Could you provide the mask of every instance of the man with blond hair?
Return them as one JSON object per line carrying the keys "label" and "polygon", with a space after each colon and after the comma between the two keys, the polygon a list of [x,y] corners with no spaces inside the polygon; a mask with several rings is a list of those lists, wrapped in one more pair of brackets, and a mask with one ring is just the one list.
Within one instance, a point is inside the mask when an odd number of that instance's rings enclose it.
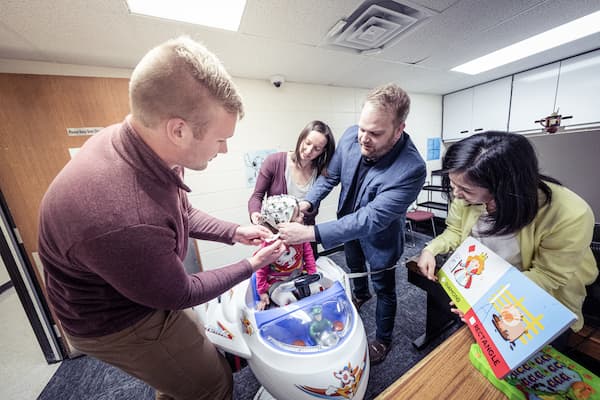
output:
{"label": "man with blond hair", "polygon": [[232,373],[225,359],[205,336],[204,329],[191,307],[208,301],[249,277],[256,270],[276,260],[284,250],[281,240],[263,248],[251,257],[216,270],[187,274],[182,264],[188,247],[188,237],[234,244],[254,245],[270,235],[269,230],[256,225],[244,227],[215,218],[190,206],[187,197],[188,188],[183,181],[183,169],[203,170],[214,157],[227,151],[227,140],[232,137],[238,119],[243,116],[242,101],[231,79],[217,58],[203,46],[185,36],[158,45],[144,56],[132,73],[129,91],[131,113],[122,123],[109,126],[87,141],[78,153],[54,179],[43,199],[40,214],[39,252],[43,263],[48,297],[69,341],[77,349],[117,367],[155,387],[158,399],[229,399],[232,395]]}
{"label": "man with blond hair", "polygon": [[[280,237],[291,244],[317,240],[326,249],[344,244],[347,265],[352,273],[360,275],[353,278],[353,301],[357,309],[371,297],[368,284],[369,274],[377,297],[376,314],[376,338],[369,342],[369,358],[372,365],[382,362],[390,351],[397,302],[395,276],[395,267],[403,252],[405,216],[408,206],[415,200],[423,185],[426,175],[425,164],[409,136],[404,130],[410,106],[410,98],[398,85],[388,84],[375,89],[368,95],[361,112],[358,124],[347,129],[341,138],[325,174],[319,178],[300,206],[305,210],[318,207],[320,202],[336,186],[341,182],[341,190],[338,203],[337,220],[320,223],[314,226],[305,226],[298,224],[285,224],[280,227]],[[366,262],[371,270],[367,273]]]}

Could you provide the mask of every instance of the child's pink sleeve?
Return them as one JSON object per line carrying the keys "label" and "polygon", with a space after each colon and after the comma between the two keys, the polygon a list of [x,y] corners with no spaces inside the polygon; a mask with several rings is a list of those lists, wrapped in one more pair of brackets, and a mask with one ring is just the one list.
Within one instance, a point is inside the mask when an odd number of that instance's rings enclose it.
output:
{"label": "child's pink sleeve", "polygon": [[317,273],[316,262],[315,264],[315,259],[312,248],[310,242],[307,242],[303,243],[303,252],[304,268],[309,274],[313,274]]}
{"label": "child's pink sleeve", "polygon": [[267,293],[269,288],[268,280],[267,280],[270,267],[271,266],[267,265],[256,271],[256,284],[257,292],[260,294]]}

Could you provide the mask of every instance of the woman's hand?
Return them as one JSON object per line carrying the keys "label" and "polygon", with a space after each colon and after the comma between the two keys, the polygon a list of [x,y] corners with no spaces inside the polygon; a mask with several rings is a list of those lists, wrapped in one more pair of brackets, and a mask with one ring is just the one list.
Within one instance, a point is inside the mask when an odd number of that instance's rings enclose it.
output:
{"label": "woman's hand", "polygon": [[263,222],[263,218],[261,214],[258,212],[253,212],[250,217],[252,224],[253,224],[257,225],[262,223]]}
{"label": "woman's hand", "polygon": [[450,311],[455,314],[458,315],[463,323],[467,323],[466,322],[464,318],[464,313],[459,310],[459,309],[455,307],[455,304],[451,301],[449,304],[451,307]]}
{"label": "woman's hand", "polygon": [[428,250],[424,249],[421,254],[417,262],[417,265],[422,275],[433,281],[437,281],[437,276],[436,278],[435,271],[436,263],[435,256]]}
{"label": "woman's hand", "polygon": [[305,200],[301,200],[299,203],[299,209],[301,212],[308,213],[312,210],[312,204],[309,202]]}
{"label": "woman's hand", "polygon": [[260,225],[252,225],[250,226],[241,226],[236,229],[233,239],[234,243],[240,243],[248,245],[258,245],[264,240],[272,236],[271,231],[265,227]]}
{"label": "woman's hand", "polygon": [[248,258],[254,272],[262,267],[272,263],[278,259],[281,255],[285,253],[286,247],[282,240],[277,239],[272,243],[258,250],[252,257]]}

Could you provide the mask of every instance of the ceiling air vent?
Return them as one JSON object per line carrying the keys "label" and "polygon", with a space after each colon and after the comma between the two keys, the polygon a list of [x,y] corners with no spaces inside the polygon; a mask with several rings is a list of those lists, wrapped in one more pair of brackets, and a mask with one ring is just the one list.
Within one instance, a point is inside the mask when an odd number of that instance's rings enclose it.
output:
{"label": "ceiling air vent", "polygon": [[349,49],[359,52],[380,50],[391,45],[392,41],[396,42],[402,33],[422,22],[435,13],[430,10],[403,0],[374,1],[369,0],[364,2],[346,19],[340,20],[328,33],[325,40],[327,45]]}

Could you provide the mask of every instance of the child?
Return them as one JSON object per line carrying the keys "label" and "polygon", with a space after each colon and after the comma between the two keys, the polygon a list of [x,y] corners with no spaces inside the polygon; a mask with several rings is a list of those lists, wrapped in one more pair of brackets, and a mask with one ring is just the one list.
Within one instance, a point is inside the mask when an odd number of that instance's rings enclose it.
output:
{"label": "child", "polygon": [[[283,291],[274,292],[277,286],[282,283],[298,276],[305,270],[309,275],[317,273],[314,255],[310,243],[306,242],[302,244],[289,246],[286,252],[279,257],[275,262],[256,271],[256,285],[260,300],[257,306],[257,310],[263,310],[269,305],[271,299],[277,306],[284,306],[297,300],[292,293]],[[302,222],[303,216],[298,207],[298,202],[295,197],[288,195],[277,195],[266,198],[262,206],[261,215],[263,223],[272,230],[276,230],[278,224],[284,222]],[[263,246],[269,244],[265,242]]]}

